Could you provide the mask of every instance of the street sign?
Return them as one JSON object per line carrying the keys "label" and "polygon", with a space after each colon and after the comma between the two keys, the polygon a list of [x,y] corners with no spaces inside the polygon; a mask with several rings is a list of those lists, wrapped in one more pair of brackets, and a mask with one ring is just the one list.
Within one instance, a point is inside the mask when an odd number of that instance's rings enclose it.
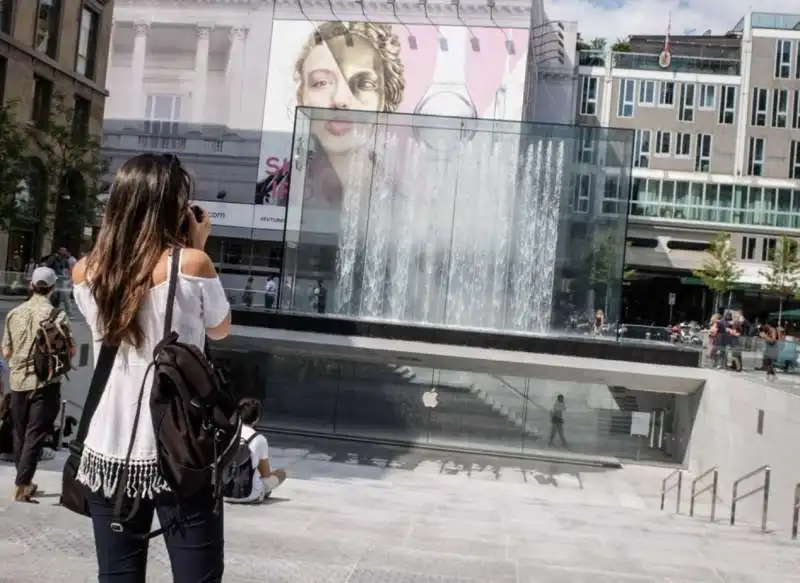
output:
{"label": "street sign", "polygon": [[674,306],[676,302],[676,293],[669,293],[668,296],[668,305],[670,306]]}

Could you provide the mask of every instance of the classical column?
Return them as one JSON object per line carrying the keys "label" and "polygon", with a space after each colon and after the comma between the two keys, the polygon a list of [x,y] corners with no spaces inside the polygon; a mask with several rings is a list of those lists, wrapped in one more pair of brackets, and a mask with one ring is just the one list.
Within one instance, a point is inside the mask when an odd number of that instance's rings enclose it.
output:
{"label": "classical column", "polygon": [[197,31],[197,39],[194,74],[193,81],[191,121],[195,124],[202,124],[204,121],[204,112],[207,95],[209,51],[211,27],[205,26],[198,26]]}
{"label": "classical column", "polygon": [[232,28],[230,35],[230,45],[229,58],[226,73],[226,85],[228,89],[228,114],[227,123],[228,127],[237,127],[238,125],[241,103],[242,90],[245,40],[247,35],[247,29],[243,28]]}
{"label": "classical column", "polygon": [[149,23],[140,21],[134,23],[134,29],[135,35],[131,66],[131,89],[129,107],[129,117],[132,119],[143,119],[145,115],[144,83],[147,37],[149,33],[150,27]]}

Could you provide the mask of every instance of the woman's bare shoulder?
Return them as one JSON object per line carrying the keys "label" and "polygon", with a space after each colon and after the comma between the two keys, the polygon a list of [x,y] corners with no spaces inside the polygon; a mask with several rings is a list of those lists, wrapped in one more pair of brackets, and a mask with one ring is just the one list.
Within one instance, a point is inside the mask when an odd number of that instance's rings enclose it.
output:
{"label": "woman's bare shoulder", "polygon": [[85,280],[86,276],[87,258],[83,257],[74,265],[71,272],[72,279],[73,285],[78,285],[82,284]]}
{"label": "woman's bare shoulder", "polygon": [[183,274],[195,277],[214,279],[217,275],[214,265],[210,257],[202,250],[190,248],[186,248],[182,250],[181,263],[181,270]]}

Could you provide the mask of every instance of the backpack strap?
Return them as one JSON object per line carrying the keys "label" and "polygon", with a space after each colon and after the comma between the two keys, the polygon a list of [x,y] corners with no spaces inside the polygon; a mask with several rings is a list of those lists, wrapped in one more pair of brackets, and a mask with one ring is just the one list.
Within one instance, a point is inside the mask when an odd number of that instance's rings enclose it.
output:
{"label": "backpack strap", "polygon": [[180,269],[181,259],[181,249],[178,247],[172,247],[170,257],[170,265],[166,311],[165,316],[163,332],[163,337],[166,338],[172,331],[172,325],[174,305],[178,277]]}
{"label": "backpack strap", "polygon": [[249,446],[252,441],[261,434],[257,433],[259,432],[256,432],[246,440],[244,441],[244,445],[245,445]]}
{"label": "backpack strap", "polygon": [[104,343],[101,347],[96,366],[92,376],[89,390],[86,398],[78,427],[73,442],[76,446],[82,446],[88,432],[90,423],[105,390],[113,365],[118,350],[117,346],[108,345]]}

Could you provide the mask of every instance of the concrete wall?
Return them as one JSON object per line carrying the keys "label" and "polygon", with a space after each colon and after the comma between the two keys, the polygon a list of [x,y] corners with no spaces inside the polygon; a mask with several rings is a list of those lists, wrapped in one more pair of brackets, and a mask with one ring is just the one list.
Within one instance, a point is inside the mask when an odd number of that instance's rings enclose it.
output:
{"label": "concrete wall", "polygon": [[[685,466],[693,475],[698,475],[715,465],[719,466],[719,502],[726,508],[717,512],[721,520],[728,520],[733,481],[764,464],[769,464],[772,469],[769,515],[770,526],[785,531],[790,530],[794,487],[800,479],[800,466],[798,462],[797,445],[800,441],[800,396],[789,392],[783,387],[766,385],[761,379],[749,380],[728,372],[709,371],[708,382],[700,395],[678,398],[678,439],[686,449]],[[738,504],[737,521],[760,524],[762,494],[757,494]],[[742,483],[740,494],[763,485],[763,473]],[[759,409],[764,411],[763,434],[758,433]],[[693,428],[688,430],[692,409],[697,409]],[[684,489],[686,504],[688,504],[688,483]],[[701,499],[704,507],[708,500],[707,494]]]}

